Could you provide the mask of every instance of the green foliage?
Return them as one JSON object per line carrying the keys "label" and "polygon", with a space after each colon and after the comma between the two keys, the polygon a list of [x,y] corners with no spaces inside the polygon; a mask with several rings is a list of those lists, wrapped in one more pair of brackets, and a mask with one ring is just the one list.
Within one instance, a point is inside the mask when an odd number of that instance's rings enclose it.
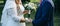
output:
{"label": "green foliage", "polygon": [[1,21],[2,10],[2,8],[0,8],[0,19]]}
{"label": "green foliage", "polygon": [[0,1],[4,1],[5,0],[0,0]]}

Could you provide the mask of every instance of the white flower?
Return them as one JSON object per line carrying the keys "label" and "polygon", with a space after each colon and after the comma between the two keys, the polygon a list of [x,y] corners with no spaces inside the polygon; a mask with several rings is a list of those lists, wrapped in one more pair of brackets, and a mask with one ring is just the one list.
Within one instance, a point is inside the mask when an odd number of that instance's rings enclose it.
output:
{"label": "white flower", "polygon": [[24,7],[26,7],[28,9],[34,9],[36,12],[37,5],[33,3],[30,2],[30,3],[24,5]]}
{"label": "white flower", "polygon": [[24,7],[25,7],[29,4],[25,4]]}

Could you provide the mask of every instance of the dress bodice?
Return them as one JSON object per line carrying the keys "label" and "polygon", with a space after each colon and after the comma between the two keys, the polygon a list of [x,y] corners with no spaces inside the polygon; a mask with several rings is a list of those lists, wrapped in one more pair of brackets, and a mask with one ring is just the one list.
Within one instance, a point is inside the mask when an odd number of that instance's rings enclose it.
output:
{"label": "dress bodice", "polygon": [[23,16],[24,14],[23,13],[25,9],[24,9],[23,5],[19,5],[20,7],[19,11],[18,9],[17,12],[18,16]]}

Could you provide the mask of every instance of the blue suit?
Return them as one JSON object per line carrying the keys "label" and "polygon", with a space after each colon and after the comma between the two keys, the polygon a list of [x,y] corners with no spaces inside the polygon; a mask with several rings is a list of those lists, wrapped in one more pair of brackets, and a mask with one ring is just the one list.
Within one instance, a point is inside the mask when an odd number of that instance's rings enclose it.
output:
{"label": "blue suit", "polygon": [[53,26],[53,8],[51,4],[47,1],[43,1],[45,2],[42,2],[40,6],[38,7],[35,17],[35,21],[34,19],[32,23],[33,25],[34,26]]}

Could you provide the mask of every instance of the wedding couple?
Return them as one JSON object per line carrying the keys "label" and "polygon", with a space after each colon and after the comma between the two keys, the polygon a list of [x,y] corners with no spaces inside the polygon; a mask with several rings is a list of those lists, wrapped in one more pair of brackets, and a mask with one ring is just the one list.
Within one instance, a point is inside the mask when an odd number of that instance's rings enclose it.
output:
{"label": "wedding couple", "polygon": [[[22,4],[21,0],[7,0],[3,10],[2,12],[2,16],[1,21],[2,26],[26,26],[25,22],[26,20],[24,17],[25,16],[23,15],[28,13],[28,10],[25,10],[25,9]],[[52,1],[53,0],[40,0],[41,2],[40,6],[38,8],[36,13],[35,20],[31,21],[33,20],[29,19],[29,23],[30,22],[32,22],[33,26],[53,26],[53,9],[54,5]],[[27,20],[27,21],[28,21],[28,20]]]}

